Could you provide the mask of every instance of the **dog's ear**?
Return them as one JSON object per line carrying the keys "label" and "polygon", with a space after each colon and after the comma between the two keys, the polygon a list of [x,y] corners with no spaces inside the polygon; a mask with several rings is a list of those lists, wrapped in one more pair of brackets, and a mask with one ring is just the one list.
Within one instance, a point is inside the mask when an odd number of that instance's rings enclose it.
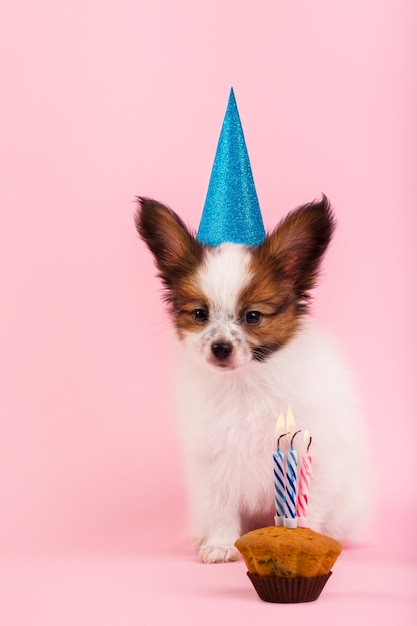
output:
{"label": "dog's ear", "polygon": [[283,278],[291,280],[298,294],[304,294],[314,287],[317,278],[320,262],[331,239],[335,226],[335,220],[331,206],[327,198],[323,195],[321,201],[315,201],[297,208],[281,221],[273,232],[259,246],[258,253],[264,261],[268,258],[273,260],[276,270]]}
{"label": "dog's ear", "polygon": [[138,232],[154,256],[156,264],[159,270],[159,274],[166,287],[171,288],[179,278],[190,273],[201,259],[203,251],[203,247],[192,235],[178,215],[168,207],[154,200],[148,198],[138,197],[137,202],[138,207],[135,216],[135,224]]}

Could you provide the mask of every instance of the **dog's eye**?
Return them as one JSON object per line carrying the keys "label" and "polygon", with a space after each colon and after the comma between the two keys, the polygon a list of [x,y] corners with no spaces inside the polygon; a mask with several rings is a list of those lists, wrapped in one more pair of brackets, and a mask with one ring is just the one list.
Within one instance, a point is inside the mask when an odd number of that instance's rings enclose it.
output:
{"label": "dog's eye", "polygon": [[258,311],[250,311],[246,312],[244,317],[245,321],[248,325],[256,325],[260,323],[262,316],[262,314]]}
{"label": "dog's eye", "polygon": [[208,311],[204,308],[198,308],[193,310],[192,315],[194,319],[197,323],[203,323],[207,321],[208,319]]}

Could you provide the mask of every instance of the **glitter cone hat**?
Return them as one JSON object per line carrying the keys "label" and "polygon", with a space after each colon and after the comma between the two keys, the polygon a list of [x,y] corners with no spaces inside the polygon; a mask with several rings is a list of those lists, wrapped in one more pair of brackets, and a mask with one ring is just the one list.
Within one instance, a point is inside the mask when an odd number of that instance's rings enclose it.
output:
{"label": "glitter cone hat", "polygon": [[213,165],[207,194],[197,235],[197,239],[204,244],[214,247],[226,242],[256,246],[265,238],[265,231],[242,127],[233,89],[231,89],[227,108],[222,127]]}

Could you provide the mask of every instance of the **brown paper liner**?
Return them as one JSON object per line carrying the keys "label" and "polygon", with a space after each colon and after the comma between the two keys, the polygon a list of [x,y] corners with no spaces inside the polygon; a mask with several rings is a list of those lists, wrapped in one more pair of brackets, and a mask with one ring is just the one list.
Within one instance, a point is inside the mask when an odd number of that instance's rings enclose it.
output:
{"label": "brown paper liner", "polygon": [[290,578],[261,576],[247,572],[247,574],[260,598],[264,601],[278,603],[293,603],[308,602],[316,600],[320,595],[332,572],[325,575],[310,577],[296,577]]}

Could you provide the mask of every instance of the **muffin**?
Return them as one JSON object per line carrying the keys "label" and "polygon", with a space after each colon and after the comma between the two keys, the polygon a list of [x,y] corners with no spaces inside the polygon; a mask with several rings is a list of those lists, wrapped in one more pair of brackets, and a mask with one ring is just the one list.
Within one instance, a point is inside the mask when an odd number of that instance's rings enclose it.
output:
{"label": "muffin", "polygon": [[235,546],[241,553],[247,565],[248,575],[260,598],[265,601],[286,603],[312,601],[317,599],[331,574],[331,569],[343,548],[336,540],[307,528],[287,529],[289,528],[272,526],[252,531],[242,536],[236,541]]}

